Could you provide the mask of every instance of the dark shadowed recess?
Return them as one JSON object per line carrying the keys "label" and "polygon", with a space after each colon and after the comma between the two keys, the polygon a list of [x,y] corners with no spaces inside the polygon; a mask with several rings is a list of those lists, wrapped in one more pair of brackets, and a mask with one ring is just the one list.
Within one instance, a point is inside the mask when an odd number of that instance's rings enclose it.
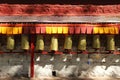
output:
{"label": "dark shadowed recess", "polygon": [[0,4],[6,4],[4,3],[9,4],[66,4],[79,5],[79,4],[82,5],[86,5],[90,4],[97,5],[111,5],[120,4],[120,0],[0,0]]}

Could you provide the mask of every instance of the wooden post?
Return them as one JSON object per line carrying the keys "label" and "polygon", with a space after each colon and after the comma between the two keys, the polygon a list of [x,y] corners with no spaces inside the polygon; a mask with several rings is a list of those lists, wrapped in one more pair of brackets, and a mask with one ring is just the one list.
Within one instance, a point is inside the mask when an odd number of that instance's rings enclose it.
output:
{"label": "wooden post", "polygon": [[31,59],[30,70],[30,77],[33,78],[34,76],[34,47],[35,49],[34,42],[34,35],[31,35],[31,39],[30,48]]}

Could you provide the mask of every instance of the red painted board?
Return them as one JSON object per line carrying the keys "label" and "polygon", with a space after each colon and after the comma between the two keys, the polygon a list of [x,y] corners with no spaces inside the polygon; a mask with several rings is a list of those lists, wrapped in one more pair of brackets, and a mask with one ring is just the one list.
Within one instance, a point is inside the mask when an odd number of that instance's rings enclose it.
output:
{"label": "red painted board", "polygon": [[35,27],[36,29],[36,34],[40,34],[41,28],[42,27]]}
{"label": "red painted board", "polygon": [[45,24],[41,24],[41,34],[45,34],[46,32],[46,28]]}
{"label": "red painted board", "polygon": [[74,24],[70,24],[69,26],[68,24],[68,33],[70,34],[74,34],[75,30],[75,25]]}
{"label": "red painted board", "polygon": [[87,29],[87,34],[92,34],[93,32],[93,26],[88,26]]}
{"label": "red painted board", "polygon": [[34,27],[29,27],[30,31],[31,34],[35,34],[36,32],[36,28]]}
{"label": "red painted board", "polygon": [[40,31],[41,27],[40,29],[41,25],[42,24],[35,24],[36,32],[36,34],[40,34],[41,30]]}
{"label": "red painted board", "polygon": [[30,32],[29,27],[23,27],[23,31],[22,29],[23,33],[24,34],[29,34]]}
{"label": "red painted board", "polygon": [[75,26],[75,34],[80,34],[80,26],[81,25],[77,24]]}
{"label": "red painted board", "polygon": [[84,34],[86,33],[87,29],[87,27],[83,26],[81,26],[80,29],[81,29],[81,33]]}

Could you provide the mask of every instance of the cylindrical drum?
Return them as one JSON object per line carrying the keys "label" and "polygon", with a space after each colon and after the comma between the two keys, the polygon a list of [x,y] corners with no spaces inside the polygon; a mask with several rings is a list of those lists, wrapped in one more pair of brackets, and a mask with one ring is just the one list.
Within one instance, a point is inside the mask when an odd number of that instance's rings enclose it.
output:
{"label": "cylindrical drum", "polygon": [[86,40],[86,35],[80,35],[79,40],[78,46],[78,50],[86,50],[86,43],[87,45]]}
{"label": "cylindrical drum", "polygon": [[44,43],[43,36],[38,34],[37,37],[36,46],[36,50],[44,50]]}
{"label": "cylindrical drum", "polygon": [[8,35],[7,38],[7,49],[11,50],[14,49],[15,39],[14,41],[14,36],[12,35]]}
{"label": "cylindrical drum", "polygon": [[69,35],[68,34],[65,38],[64,49],[71,49],[72,47],[72,37]]}
{"label": "cylindrical drum", "polygon": [[53,51],[57,51],[58,49],[58,38],[56,36],[52,36],[51,41],[50,49]]}
{"label": "cylindrical drum", "polygon": [[98,35],[94,35],[93,38],[93,48],[97,49],[100,48],[100,36]]}
{"label": "cylindrical drum", "polygon": [[28,50],[30,46],[29,45],[29,40],[27,35],[22,35],[21,38],[22,39],[21,42],[22,49],[27,50]]}
{"label": "cylindrical drum", "polygon": [[107,35],[107,50],[115,50],[115,44],[114,35]]}

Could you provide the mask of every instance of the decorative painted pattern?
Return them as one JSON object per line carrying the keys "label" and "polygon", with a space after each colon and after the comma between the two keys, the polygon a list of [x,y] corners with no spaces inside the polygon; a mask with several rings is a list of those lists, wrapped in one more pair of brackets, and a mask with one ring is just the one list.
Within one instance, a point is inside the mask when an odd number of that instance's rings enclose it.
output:
{"label": "decorative painted pattern", "polygon": [[36,24],[38,23],[34,24],[30,23],[22,24],[7,24],[1,23],[0,26],[0,34],[9,34],[7,35],[11,34],[15,35],[16,34],[119,34],[119,24]]}

